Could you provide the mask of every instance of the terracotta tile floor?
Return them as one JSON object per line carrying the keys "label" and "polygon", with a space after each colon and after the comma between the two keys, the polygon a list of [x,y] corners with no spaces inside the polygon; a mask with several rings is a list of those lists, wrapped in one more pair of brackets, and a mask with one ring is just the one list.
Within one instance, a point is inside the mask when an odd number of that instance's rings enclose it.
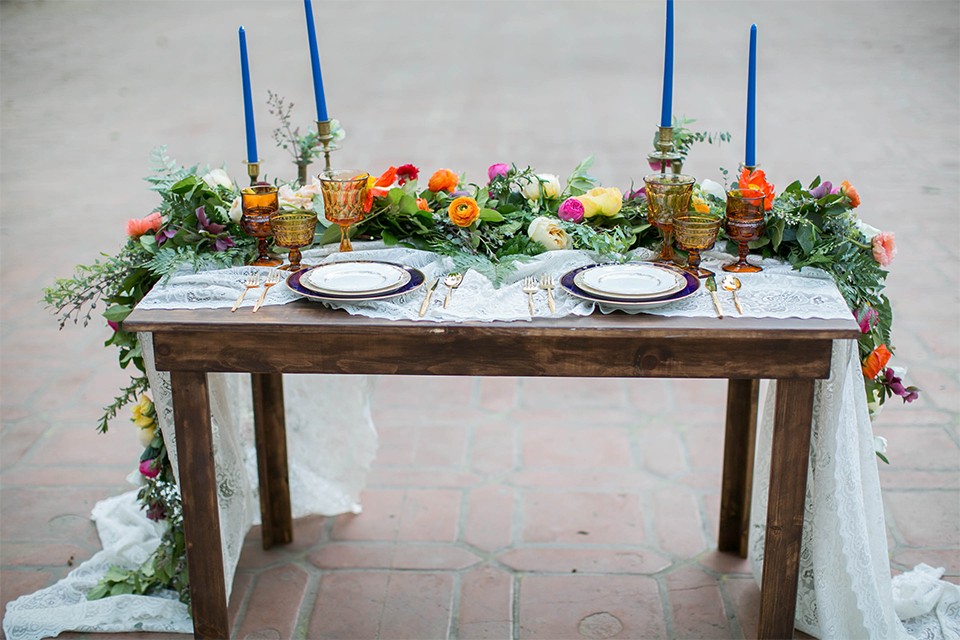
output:
{"label": "terracotta tile floor", "polygon": [[[263,552],[255,529],[246,545],[230,600],[235,638],[753,638],[759,597],[746,562],[715,551],[724,384],[719,382],[514,379],[381,379],[372,401],[382,444],[359,515],[298,520],[294,545]],[[140,450],[125,415],[104,435],[95,434],[96,419],[128,377],[102,342],[110,335],[97,315],[89,328],[57,331],[55,320],[39,303],[41,288],[124,242],[123,224],[156,206],[144,183],[150,148],[162,143],[184,164],[227,162],[231,175],[244,176],[236,24],[248,25],[261,151],[269,176],[292,177],[293,167],[267,136],[273,126],[264,104],[268,87],[298,104],[294,119],[309,124],[313,102],[299,3],[197,2],[185,20],[182,3],[0,3],[0,76],[2,80],[0,270],[0,589],[3,603],[53,583],[100,547],[89,513],[96,500],[123,492]],[[897,359],[924,393],[912,406],[890,403],[874,426],[889,442],[890,465],[880,465],[893,571],[921,562],[946,567],[949,579],[960,582],[960,281],[960,228],[958,28],[960,11],[955,3],[831,3],[829,20],[813,3],[710,2],[677,4],[676,112],[698,118],[697,129],[733,131],[734,145],[697,145],[685,167],[694,176],[722,181],[717,166],[734,167],[741,152],[747,26],[756,21],[761,29],[758,156],[777,187],[816,176],[855,183],[863,200],[861,216],[877,228],[896,230],[899,253],[886,283],[896,318]],[[443,165],[481,181],[490,162],[508,161],[562,174],[592,152],[598,159],[591,173],[622,189],[641,178],[660,98],[662,6],[657,3],[317,3],[329,103],[350,133],[335,161],[375,169],[412,162],[428,174]],[[427,414],[412,401],[426,390],[438,401]],[[152,640],[163,634],[120,634]]]}

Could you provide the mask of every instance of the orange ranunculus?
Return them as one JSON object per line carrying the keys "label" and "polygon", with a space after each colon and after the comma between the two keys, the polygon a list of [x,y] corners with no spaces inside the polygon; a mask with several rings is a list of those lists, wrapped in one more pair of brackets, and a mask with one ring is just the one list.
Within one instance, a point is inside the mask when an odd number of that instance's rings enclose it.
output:
{"label": "orange ranunculus", "polygon": [[155,231],[160,228],[162,222],[160,213],[155,212],[142,219],[129,219],[126,224],[125,230],[127,235],[131,238],[136,239],[148,231],[153,230]]}
{"label": "orange ranunculus", "polygon": [[696,212],[701,213],[708,214],[710,211],[709,207],[705,201],[701,197],[694,195],[692,199],[692,204],[693,208]]}
{"label": "orange ranunculus", "polygon": [[854,208],[858,207],[860,203],[860,199],[856,190],[848,181],[842,181],[840,192],[849,199],[851,207]]}
{"label": "orange ranunculus", "polygon": [[738,185],[740,190],[751,189],[761,191],[764,195],[764,209],[769,211],[772,207],[772,203],[775,195],[775,186],[766,181],[765,174],[762,170],[756,170],[751,173],[745,168],[741,172]]}
{"label": "orange ranunculus", "polygon": [[423,211],[432,212],[428,202],[423,198],[416,198],[416,202],[418,209]]}
{"label": "orange ranunculus", "polygon": [[442,190],[450,192],[454,191],[459,182],[459,177],[453,172],[447,169],[439,169],[430,178],[428,184],[428,189],[436,193]]}
{"label": "orange ranunculus", "polygon": [[890,359],[892,355],[886,346],[881,344],[870,353],[865,360],[862,366],[862,371],[865,379],[870,380],[874,379],[884,368]]}
{"label": "orange ranunculus", "polygon": [[448,208],[448,214],[451,221],[458,226],[463,227],[468,227],[479,218],[479,208],[475,199],[471,197],[461,196],[452,201]]}

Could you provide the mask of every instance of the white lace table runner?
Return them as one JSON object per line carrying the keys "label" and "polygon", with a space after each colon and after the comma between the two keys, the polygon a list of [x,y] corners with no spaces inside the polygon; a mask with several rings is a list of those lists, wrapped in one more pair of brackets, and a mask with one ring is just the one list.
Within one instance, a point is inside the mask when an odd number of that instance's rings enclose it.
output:
{"label": "white lace table runner", "polygon": [[[418,314],[425,294],[422,288],[393,299],[352,303],[322,302],[327,306],[367,317],[438,322],[531,320],[521,282],[525,276],[549,273],[557,280],[570,270],[598,262],[588,251],[568,250],[544,253],[519,266],[499,288],[477,271],[468,270],[445,310],[442,304],[446,289],[442,283],[437,288],[427,314],[421,318]],[[777,260],[764,260],[762,273],[738,274],[743,285],[739,292],[744,317],[767,318],[810,318],[833,319],[850,317],[850,311],[830,275],[811,267],[798,271]],[[240,267],[225,270],[177,274],[157,285],[137,306],[142,309],[187,309],[231,307],[245,288],[244,284],[250,272],[267,269],[253,267]],[[329,247],[304,252],[304,265],[347,260],[377,260],[406,265],[421,270],[427,280],[445,275],[455,270],[453,259],[428,252],[399,247],[385,248],[379,243],[355,243],[358,250],[348,253],[331,253]],[[607,314],[617,308],[583,300],[568,294],[559,286],[555,289],[556,313],[550,313],[545,292],[536,293],[534,300],[536,317],[562,317],[570,315],[589,315],[597,308]],[[665,316],[714,317],[716,313],[709,292],[702,286],[693,296],[656,308],[630,309],[629,313],[642,312]],[[300,297],[283,283],[269,289],[264,305],[286,304]],[[721,265],[732,260],[729,254],[706,251],[702,265],[722,276]],[[718,292],[726,315],[738,316],[730,293],[722,290]],[[240,310],[252,307],[262,289],[257,289],[245,298]],[[634,252],[634,259],[648,259],[655,254],[643,249]]]}

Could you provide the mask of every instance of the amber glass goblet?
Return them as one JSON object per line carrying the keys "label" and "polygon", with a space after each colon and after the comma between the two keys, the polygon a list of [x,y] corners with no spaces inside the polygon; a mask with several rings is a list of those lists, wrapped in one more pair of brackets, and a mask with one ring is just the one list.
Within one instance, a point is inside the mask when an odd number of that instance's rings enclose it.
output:
{"label": "amber glass goblet", "polygon": [[726,221],[725,228],[728,238],[738,244],[738,261],[721,267],[725,271],[739,273],[749,273],[762,271],[761,267],[749,264],[746,259],[749,250],[748,243],[759,239],[765,230],[764,211],[764,195],[760,190],[745,189],[727,191]]}
{"label": "amber glass goblet", "polygon": [[675,215],[687,212],[690,208],[690,204],[695,183],[695,178],[681,174],[667,174],[661,173],[644,176],[648,207],[648,219],[651,224],[660,230],[664,238],[661,252],[656,262],[673,263],[673,220]]}
{"label": "amber glass goblet", "polygon": [[258,239],[258,256],[249,264],[255,266],[276,266],[282,264],[282,260],[269,254],[267,239],[273,235],[270,224],[270,217],[279,210],[278,189],[266,183],[259,183],[241,191],[241,204],[242,208],[241,225],[243,231],[248,235]]}
{"label": "amber glass goblet", "polygon": [[297,271],[302,270],[301,261],[302,255],[300,249],[312,244],[317,223],[317,216],[313,213],[298,211],[277,213],[271,216],[270,223],[274,238],[274,244],[289,249],[289,264],[278,268],[282,270]]}
{"label": "amber glass goblet", "polygon": [[325,171],[319,175],[326,219],[340,226],[341,232],[340,252],[351,251],[352,247],[349,238],[349,227],[363,219],[365,211],[365,202],[368,191],[368,173],[356,170]]}
{"label": "amber glass goblet", "polygon": [[709,270],[700,268],[700,251],[708,249],[714,244],[721,224],[721,219],[707,216],[694,212],[689,212],[676,215],[673,222],[674,232],[678,247],[688,252],[688,257],[686,271],[701,279],[715,274]]}

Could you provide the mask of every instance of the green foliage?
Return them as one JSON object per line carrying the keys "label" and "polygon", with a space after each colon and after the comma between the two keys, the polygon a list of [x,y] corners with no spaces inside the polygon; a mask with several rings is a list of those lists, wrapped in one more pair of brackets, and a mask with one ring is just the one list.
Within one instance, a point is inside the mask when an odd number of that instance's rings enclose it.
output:
{"label": "green foliage", "polygon": [[[673,126],[672,139],[675,151],[680,154],[681,160],[685,160],[694,143],[706,141],[709,144],[726,142],[730,142],[732,135],[728,132],[697,132],[687,129],[686,126],[692,124],[697,120],[684,117],[678,119],[675,115],[673,118]],[[659,132],[654,134],[654,148],[656,149]]]}

